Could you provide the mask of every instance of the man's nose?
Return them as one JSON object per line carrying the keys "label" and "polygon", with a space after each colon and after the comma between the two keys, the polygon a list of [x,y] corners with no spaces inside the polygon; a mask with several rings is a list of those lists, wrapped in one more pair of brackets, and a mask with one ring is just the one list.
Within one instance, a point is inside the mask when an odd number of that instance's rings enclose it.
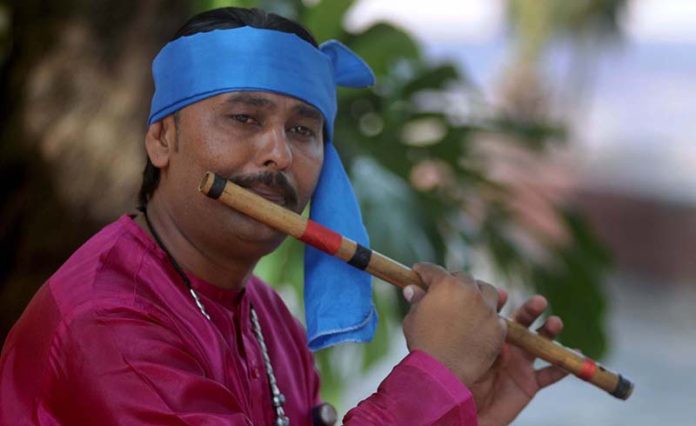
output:
{"label": "man's nose", "polygon": [[276,170],[285,170],[291,165],[293,157],[291,148],[284,128],[276,127],[268,130],[263,136],[262,145],[259,154],[259,161],[264,167]]}

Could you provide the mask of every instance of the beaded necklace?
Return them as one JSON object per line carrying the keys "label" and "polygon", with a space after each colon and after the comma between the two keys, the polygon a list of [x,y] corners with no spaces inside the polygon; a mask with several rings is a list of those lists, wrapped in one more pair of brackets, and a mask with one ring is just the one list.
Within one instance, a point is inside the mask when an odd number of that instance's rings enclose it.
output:
{"label": "beaded necklace", "polygon": [[[271,392],[273,406],[276,412],[275,426],[289,426],[290,422],[284,411],[285,398],[279,389],[262,332],[260,324],[256,312],[252,306],[250,312],[252,327],[254,333],[260,346],[267,376],[269,381]],[[166,247],[155,230],[148,216],[146,206],[139,209],[143,212],[145,220],[150,231],[158,245],[167,255],[170,262],[187,287],[196,305],[202,314],[207,320],[211,319],[200,299],[197,293],[193,288],[191,283],[188,277],[175,259]]]}

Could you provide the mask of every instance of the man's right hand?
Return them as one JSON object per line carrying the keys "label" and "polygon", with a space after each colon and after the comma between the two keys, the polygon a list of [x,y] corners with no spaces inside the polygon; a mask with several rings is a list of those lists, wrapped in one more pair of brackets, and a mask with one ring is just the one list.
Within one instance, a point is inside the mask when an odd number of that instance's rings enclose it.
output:
{"label": "man's right hand", "polygon": [[428,288],[427,292],[410,286],[404,290],[404,296],[413,304],[403,323],[403,328],[409,350],[422,350],[441,362],[457,375],[462,382],[470,388],[493,364],[502,348],[507,331],[505,321],[496,314],[500,293],[492,286],[475,280],[464,274],[452,274],[438,266],[426,263],[416,263],[413,268]]}

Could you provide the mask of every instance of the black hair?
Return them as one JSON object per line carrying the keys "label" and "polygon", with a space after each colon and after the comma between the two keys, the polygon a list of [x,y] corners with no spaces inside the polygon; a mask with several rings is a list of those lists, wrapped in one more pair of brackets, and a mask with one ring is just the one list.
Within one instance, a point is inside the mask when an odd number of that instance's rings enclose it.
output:
{"label": "black hair", "polygon": [[[310,32],[298,23],[273,13],[268,13],[259,9],[250,9],[231,7],[225,7],[202,12],[192,17],[176,32],[171,41],[198,33],[207,32],[218,29],[228,29],[246,26],[257,28],[275,30],[294,34],[318,48],[318,44]],[[142,210],[152,196],[159,183],[160,177],[160,170],[152,164],[147,155],[146,164],[143,174],[143,178],[138,197],[138,205]],[[175,125],[178,117],[175,112]]]}

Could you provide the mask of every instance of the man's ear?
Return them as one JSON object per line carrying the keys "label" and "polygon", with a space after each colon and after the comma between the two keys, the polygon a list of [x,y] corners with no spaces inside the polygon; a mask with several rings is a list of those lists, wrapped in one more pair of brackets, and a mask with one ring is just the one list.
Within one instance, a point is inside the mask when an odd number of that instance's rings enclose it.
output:
{"label": "man's ear", "polygon": [[173,116],[170,115],[161,120],[151,124],[147,130],[145,144],[147,154],[154,166],[161,169],[168,165],[171,154],[177,149],[176,144],[176,133],[177,131]]}

